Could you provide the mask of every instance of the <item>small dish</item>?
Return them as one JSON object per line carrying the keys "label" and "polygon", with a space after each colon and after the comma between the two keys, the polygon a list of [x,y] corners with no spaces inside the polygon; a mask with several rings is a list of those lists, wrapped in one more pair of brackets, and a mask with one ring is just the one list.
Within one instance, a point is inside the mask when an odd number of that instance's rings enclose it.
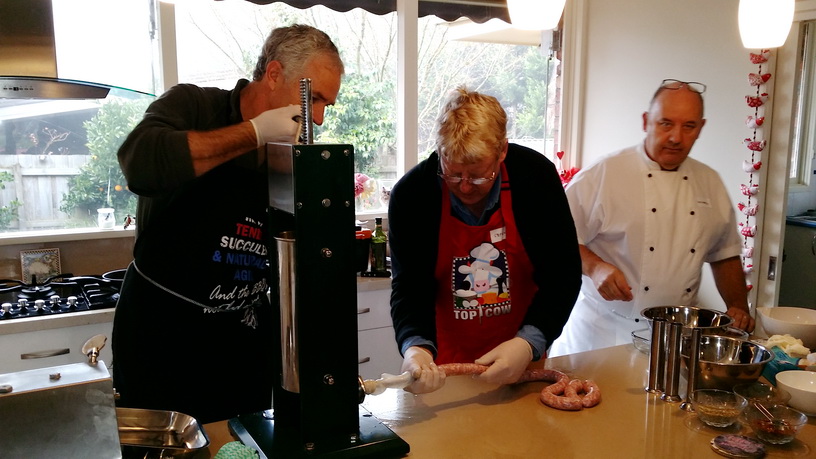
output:
{"label": "small dish", "polygon": [[787,444],[794,440],[797,434],[808,421],[807,416],[803,413],[786,406],[779,404],[765,407],[773,419],[769,419],[756,405],[748,405],[743,412],[740,418],[743,423],[749,426],[757,437],[764,442],[777,445]]}
{"label": "small dish", "polygon": [[729,391],[714,389],[701,389],[695,391],[692,395],[691,400],[694,411],[702,422],[711,426],[721,428],[730,426],[739,420],[740,416],[747,405],[747,401],[744,397]]}
{"label": "small dish", "polygon": [[791,398],[791,394],[781,389],[767,384],[756,381],[754,382],[746,383],[735,385],[733,391],[737,394],[746,398],[750,404],[757,402],[761,403],[765,406],[780,404],[787,404]]}

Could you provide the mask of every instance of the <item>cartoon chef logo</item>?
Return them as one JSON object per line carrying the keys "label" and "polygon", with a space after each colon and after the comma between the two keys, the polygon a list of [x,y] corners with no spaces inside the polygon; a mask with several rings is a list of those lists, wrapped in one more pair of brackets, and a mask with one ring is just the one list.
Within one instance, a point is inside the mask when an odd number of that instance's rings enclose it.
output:
{"label": "cartoon chef logo", "polygon": [[497,249],[492,243],[482,243],[470,251],[468,257],[457,257],[453,259],[453,284],[454,314],[457,319],[478,319],[510,313],[509,278],[505,253]]}

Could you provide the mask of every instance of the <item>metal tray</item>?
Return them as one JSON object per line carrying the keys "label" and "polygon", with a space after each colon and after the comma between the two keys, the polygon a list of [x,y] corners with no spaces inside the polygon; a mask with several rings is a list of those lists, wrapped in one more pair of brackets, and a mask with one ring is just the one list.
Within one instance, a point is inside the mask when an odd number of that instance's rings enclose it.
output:
{"label": "metal tray", "polygon": [[116,407],[119,439],[125,457],[186,458],[195,457],[210,444],[208,438],[196,419],[191,416],[173,411],[139,409]]}

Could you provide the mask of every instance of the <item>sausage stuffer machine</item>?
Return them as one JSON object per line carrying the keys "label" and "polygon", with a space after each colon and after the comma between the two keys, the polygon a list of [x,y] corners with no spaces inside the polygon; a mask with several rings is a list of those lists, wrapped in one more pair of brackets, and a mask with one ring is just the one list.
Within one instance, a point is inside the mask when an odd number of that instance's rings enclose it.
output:
{"label": "sausage stuffer machine", "polygon": [[266,144],[269,172],[269,232],[276,239],[270,244],[271,298],[274,307],[280,310],[279,336],[274,338],[275,374],[280,376],[273,387],[273,409],[240,416],[229,421],[230,428],[243,442],[269,457],[318,457],[322,458],[401,457],[409,451],[408,444],[361,406],[365,394],[363,381],[358,375],[357,316],[357,282],[354,259],[355,227],[353,146],[340,144],[313,144],[311,130],[311,89],[309,80],[301,80],[302,115],[301,144]]}

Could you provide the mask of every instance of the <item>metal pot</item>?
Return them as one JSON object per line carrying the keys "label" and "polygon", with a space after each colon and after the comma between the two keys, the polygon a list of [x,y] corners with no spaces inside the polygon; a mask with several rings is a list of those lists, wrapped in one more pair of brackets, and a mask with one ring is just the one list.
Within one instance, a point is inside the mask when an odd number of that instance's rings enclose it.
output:
{"label": "metal pot", "polygon": [[641,311],[641,315],[646,319],[651,327],[654,319],[660,318],[664,319],[668,322],[677,322],[683,324],[683,335],[686,336],[690,335],[692,327],[701,329],[703,335],[710,335],[725,334],[733,322],[732,318],[721,312],[692,306],[681,306],[659,306],[647,308]]}

